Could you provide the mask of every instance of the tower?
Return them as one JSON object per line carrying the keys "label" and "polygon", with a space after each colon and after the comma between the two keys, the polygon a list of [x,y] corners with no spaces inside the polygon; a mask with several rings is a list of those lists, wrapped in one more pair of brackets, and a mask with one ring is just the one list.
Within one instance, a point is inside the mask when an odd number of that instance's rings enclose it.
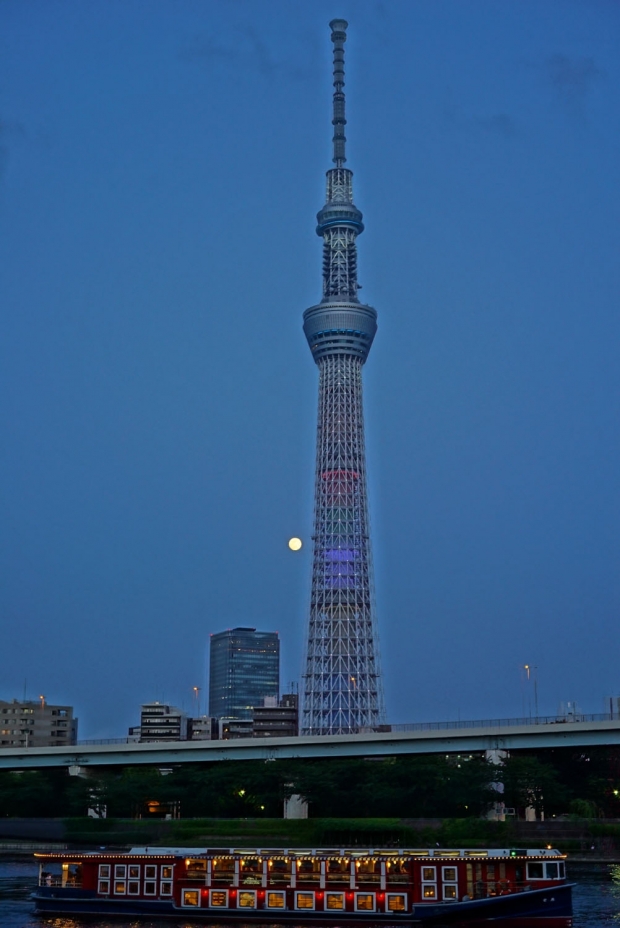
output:
{"label": "tower", "polygon": [[302,694],[301,730],[303,734],[338,734],[376,727],[385,720],[374,603],[372,565],[368,515],[362,391],[362,370],[377,330],[376,311],[358,300],[356,237],[363,231],[362,214],[353,203],[352,172],[345,167],[344,45],[347,23],[339,19],[330,22],[334,64],[333,127],[333,168],[327,171],[327,201],[317,216],[317,234],[323,239],[323,295],[320,303],[304,311],[304,331],[319,371],[319,385],[311,600]]}

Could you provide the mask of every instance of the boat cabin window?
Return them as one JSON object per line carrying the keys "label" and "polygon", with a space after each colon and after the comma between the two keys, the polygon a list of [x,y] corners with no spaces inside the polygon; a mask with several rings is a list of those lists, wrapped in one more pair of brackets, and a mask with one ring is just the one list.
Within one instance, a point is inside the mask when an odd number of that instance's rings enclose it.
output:
{"label": "boat cabin window", "polygon": [[259,872],[262,870],[262,866],[257,858],[249,858],[241,861],[241,868],[242,872]]}
{"label": "boat cabin window", "polygon": [[442,877],[444,882],[457,882],[457,869],[454,867],[442,867]]}
{"label": "boat cabin window", "polygon": [[386,870],[388,874],[402,874],[407,872],[406,862],[399,859],[395,859],[393,860],[388,860],[386,864]]}
{"label": "boat cabin window", "polygon": [[184,889],[182,893],[182,906],[197,907],[200,905],[200,890],[192,890]]}
{"label": "boat cabin window", "polygon": [[228,903],[228,896],[227,891],[212,891],[210,894],[210,905],[213,907],[227,907]]}
{"label": "boat cabin window", "polygon": [[320,866],[319,861],[312,860],[308,859],[305,859],[298,862],[298,871],[301,873],[305,873],[320,872]]}
{"label": "boat cabin window", "polygon": [[386,872],[388,883],[402,883],[407,882],[410,864],[406,861],[398,859],[393,859],[386,862]]}
{"label": "boat cabin window", "polygon": [[375,875],[378,880],[380,877],[381,867],[380,862],[372,859],[361,859],[356,862],[356,866],[357,872],[361,880],[367,879],[374,881]]}
{"label": "boat cabin window", "polygon": [[82,884],[82,864],[77,862],[73,863],[70,862],[62,864],[62,885],[67,886],[80,887]]}
{"label": "boat cabin window", "polygon": [[155,881],[145,880],[144,885],[144,895],[147,896],[156,895],[156,891],[157,885]]}
{"label": "boat cabin window", "polygon": [[[39,870],[39,886],[63,886],[66,872],[58,861],[46,861],[40,863]],[[108,877],[109,875],[109,866],[108,868]]]}
{"label": "boat cabin window", "polygon": [[436,881],[436,867],[422,867],[422,880],[425,882],[432,882]]}
{"label": "boat cabin window", "polygon": [[564,878],[565,874],[564,863],[560,861],[548,861],[546,862],[532,862],[527,864],[527,876],[528,880],[548,879],[553,880]]}
{"label": "boat cabin window", "polygon": [[173,867],[170,865],[163,865],[161,868],[161,880],[171,880],[173,873]]}
{"label": "boat cabin window", "polygon": [[145,879],[150,879],[148,880],[156,879],[157,875],[157,867],[154,865],[145,865]]}
{"label": "boat cabin window", "polygon": [[213,879],[231,881],[234,875],[234,862],[232,858],[219,858],[212,861],[212,873]]}
{"label": "boat cabin window", "polygon": [[314,894],[312,893],[296,892],[296,909],[314,909]]}
{"label": "boat cabin window", "polygon": [[185,860],[187,875],[190,878],[202,878],[206,874],[207,868],[207,861],[203,858],[190,858]]}
{"label": "boat cabin window", "polygon": [[319,879],[320,873],[320,860],[312,859],[299,860],[297,865],[298,875],[298,880],[302,882],[307,881],[313,882]]}
{"label": "boat cabin window", "polygon": [[285,909],[285,892],[267,892],[267,908],[274,908]]}
{"label": "boat cabin window", "polygon": [[343,860],[334,858],[328,860],[326,866],[328,881],[338,882],[349,881],[351,872],[350,863],[348,860]]}
{"label": "boat cabin window", "polygon": [[404,894],[387,894],[387,910],[397,912],[406,911],[406,898]]}
{"label": "boat cabin window", "polygon": [[356,893],[355,900],[355,907],[357,911],[374,911],[375,905],[375,898],[373,893]]}
{"label": "boat cabin window", "polygon": [[325,908],[328,910],[345,910],[345,904],[344,893],[339,893],[327,892],[325,895]]}
{"label": "boat cabin window", "polygon": [[256,891],[241,890],[243,891],[239,891],[238,898],[238,906],[241,908],[256,908]]}
{"label": "boat cabin window", "polygon": [[270,884],[290,884],[291,872],[292,867],[291,862],[283,859],[275,859],[268,862],[268,872]]}

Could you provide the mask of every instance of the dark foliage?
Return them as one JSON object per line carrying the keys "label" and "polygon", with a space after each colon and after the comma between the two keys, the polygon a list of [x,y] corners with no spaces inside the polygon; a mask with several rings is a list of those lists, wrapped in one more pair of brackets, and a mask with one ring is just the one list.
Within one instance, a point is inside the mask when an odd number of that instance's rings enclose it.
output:
{"label": "dark foliage", "polygon": [[86,778],[70,776],[63,770],[0,774],[0,816],[51,817],[86,816],[88,809],[106,805],[108,816],[118,818],[148,817],[148,803],[178,804],[182,818],[281,818],[283,798],[298,792],[309,801],[312,818],[461,818],[481,816],[497,796],[490,784],[503,782],[505,803],[520,810],[531,804],[549,816],[587,808],[608,816],[620,816],[620,749],[600,748],[585,752],[566,749],[513,753],[500,768],[487,763],[483,756],[401,756],[396,758],[253,761],[180,766],[167,773],[144,767],[93,773]]}

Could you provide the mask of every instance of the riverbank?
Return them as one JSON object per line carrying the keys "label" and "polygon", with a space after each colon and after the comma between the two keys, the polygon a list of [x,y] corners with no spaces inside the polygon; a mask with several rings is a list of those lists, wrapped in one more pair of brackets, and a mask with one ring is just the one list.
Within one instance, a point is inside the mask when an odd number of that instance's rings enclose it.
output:
{"label": "riverbank", "polygon": [[269,819],[103,819],[81,818],[52,819],[46,818],[0,818],[0,853],[14,853],[27,846],[30,852],[67,845],[77,847],[148,845],[205,846],[346,847],[350,846],[453,847],[541,847],[552,845],[569,854],[572,860],[583,862],[620,862],[620,820],[581,820],[537,822],[491,822],[473,817],[464,819],[372,819],[322,818],[299,820]]}

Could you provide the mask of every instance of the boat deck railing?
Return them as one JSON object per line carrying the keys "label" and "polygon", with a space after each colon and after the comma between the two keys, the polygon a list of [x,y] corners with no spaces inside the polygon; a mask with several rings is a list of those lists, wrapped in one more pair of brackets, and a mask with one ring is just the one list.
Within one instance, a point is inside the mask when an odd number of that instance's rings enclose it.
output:
{"label": "boat deck railing", "polygon": [[46,874],[40,878],[38,884],[40,886],[55,887],[59,887],[82,888],[82,880],[71,880],[63,882],[62,876]]}

